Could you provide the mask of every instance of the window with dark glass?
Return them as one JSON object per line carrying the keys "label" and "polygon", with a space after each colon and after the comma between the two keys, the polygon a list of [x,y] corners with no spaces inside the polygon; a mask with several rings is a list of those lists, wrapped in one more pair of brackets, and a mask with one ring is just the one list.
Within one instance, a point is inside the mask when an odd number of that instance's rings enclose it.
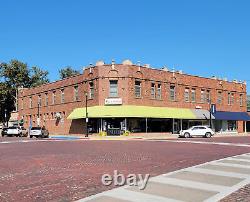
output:
{"label": "window with dark glass", "polygon": [[108,81],[110,82],[110,87],[109,90],[110,88],[109,96],[112,97],[118,97],[118,81],[116,80],[112,80]]}
{"label": "window with dark glass", "polygon": [[135,96],[136,98],[140,98],[141,96],[141,81],[137,81],[136,79],[135,84]]}
{"label": "window with dark glass", "polygon": [[207,90],[206,93],[206,102],[209,103],[210,103],[211,96],[210,91],[211,90]]}
{"label": "window with dark glass", "polygon": [[42,104],[42,100],[41,95],[38,95],[38,103],[40,107]]}

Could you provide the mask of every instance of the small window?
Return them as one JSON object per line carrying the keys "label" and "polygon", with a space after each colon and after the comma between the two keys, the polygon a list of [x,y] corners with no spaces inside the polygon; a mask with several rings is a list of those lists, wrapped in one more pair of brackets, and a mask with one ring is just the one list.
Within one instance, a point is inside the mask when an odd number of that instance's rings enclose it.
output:
{"label": "small window", "polygon": [[157,87],[157,99],[161,99],[162,95],[161,86],[161,84],[158,84]]}
{"label": "small window", "polygon": [[63,104],[65,102],[65,98],[64,89],[61,89],[61,103]]}
{"label": "small window", "polygon": [[48,106],[48,93],[45,93],[45,106]]}
{"label": "small window", "polygon": [[240,94],[240,105],[242,108],[243,104],[243,94]]}
{"label": "small window", "polygon": [[211,99],[210,101],[211,97],[210,90],[207,90],[206,93],[206,102],[209,103],[210,103]]}
{"label": "small window", "polygon": [[234,105],[234,93],[231,93],[231,105]]}
{"label": "small window", "polygon": [[41,95],[38,95],[38,103],[40,107],[42,104],[42,100]]}
{"label": "small window", "polygon": [[89,90],[90,90],[89,94],[89,98],[92,99],[94,98],[94,83],[93,82],[89,82]]}
{"label": "small window", "polygon": [[205,91],[203,90],[201,90],[201,103],[204,103],[205,101]]}
{"label": "small window", "polygon": [[196,91],[197,90],[193,89],[191,91],[191,101],[194,102],[196,101]]}
{"label": "small window", "polygon": [[110,89],[109,96],[112,97],[118,97],[118,81],[116,80],[112,80],[108,81],[110,82]]}
{"label": "small window", "polygon": [[219,91],[217,97],[217,102],[218,104],[222,104],[222,93],[223,92]]}
{"label": "small window", "polygon": [[176,89],[175,85],[170,85],[170,101],[175,101],[176,99]]}
{"label": "small window", "polygon": [[155,89],[155,83],[151,83],[151,98],[154,99],[156,98]]}
{"label": "small window", "polygon": [[74,101],[78,101],[79,99],[78,86],[74,86]]}
{"label": "small window", "polygon": [[135,84],[135,97],[137,98],[141,98],[141,81],[137,81],[136,79]]}
{"label": "small window", "polygon": [[189,102],[189,89],[187,87],[185,90],[184,96],[185,102]]}
{"label": "small window", "polygon": [[30,96],[29,101],[29,107],[32,108],[33,106],[32,96]]}
{"label": "small window", "polygon": [[228,105],[231,105],[231,93],[229,91],[228,96]]}
{"label": "small window", "polygon": [[56,91],[53,91],[52,98],[52,104],[53,106],[56,102]]}

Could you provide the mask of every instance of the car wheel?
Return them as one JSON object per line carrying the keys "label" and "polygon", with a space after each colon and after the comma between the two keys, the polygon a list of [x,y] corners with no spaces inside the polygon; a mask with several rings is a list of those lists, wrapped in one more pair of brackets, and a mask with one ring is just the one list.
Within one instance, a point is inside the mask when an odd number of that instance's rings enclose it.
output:
{"label": "car wheel", "polygon": [[187,131],[184,135],[185,138],[190,138],[190,135]]}
{"label": "car wheel", "polygon": [[209,132],[208,131],[205,135],[206,138],[211,138],[211,133]]}
{"label": "car wheel", "polygon": [[30,138],[33,138],[32,134],[31,136],[30,134]]}

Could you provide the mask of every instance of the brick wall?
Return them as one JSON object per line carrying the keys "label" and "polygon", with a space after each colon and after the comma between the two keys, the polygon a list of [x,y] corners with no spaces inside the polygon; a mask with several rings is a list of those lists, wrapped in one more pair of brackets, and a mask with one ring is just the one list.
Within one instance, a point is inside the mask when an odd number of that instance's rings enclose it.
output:
{"label": "brick wall", "polygon": [[[109,80],[118,80],[118,95],[123,101],[123,105],[134,105],[157,106],[188,108],[195,108],[199,106],[205,109],[209,109],[209,103],[201,103],[201,90],[210,90],[212,103],[217,103],[217,92],[221,91],[223,95],[223,100],[222,104],[217,104],[217,110],[222,111],[246,111],[246,85],[241,83],[223,81],[221,80],[204,78],[190,75],[138,66],[134,65],[128,65],[116,64],[114,68],[109,65],[101,65],[85,69],[83,74],[61,80],[34,88],[19,90],[19,117],[24,116],[25,126],[28,127],[31,114],[34,126],[36,123],[38,108],[38,95],[41,95],[42,103],[40,108],[41,120],[41,124],[43,124],[54,134],[83,134],[85,129],[84,119],[71,121],[65,118],[76,108],[81,107],[85,107],[85,92],[89,92],[89,82],[94,82],[94,98],[88,101],[88,106],[100,105],[104,105],[104,100],[109,97]],[[161,99],[151,99],[151,83],[160,84],[162,93]],[[184,102],[184,92],[187,87],[190,92],[189,94],[191,98],[191,88],[196,90],[196,102]],[[141,98],[135,98],[135,80],[141,80]],[[176,101],[170,101],[169,96],[169,91],[170,85],[176,85]],[[229,91],[234,93],[234,105],[228,105],[227,95]],[[74,99],[74,86],[78,86],[79,101]],[[62,118],[59,122],[54,118],[56,113],[61,113]],[[61,90],[64,90],[65,99],[64,103],[61,103]],[[240,94],[243,94],[243,106],[239,105]],[[48,106],[45,106],[45,93],[48,93]],[[55,105],[52,103],[53,91],[56,95]],[[32,108],[29,107],[29,100],[31,95],[33,104]],[[241,125],[239,122],[239,130],[241,130]],[[21,107],[23,104],[23,110]]]}

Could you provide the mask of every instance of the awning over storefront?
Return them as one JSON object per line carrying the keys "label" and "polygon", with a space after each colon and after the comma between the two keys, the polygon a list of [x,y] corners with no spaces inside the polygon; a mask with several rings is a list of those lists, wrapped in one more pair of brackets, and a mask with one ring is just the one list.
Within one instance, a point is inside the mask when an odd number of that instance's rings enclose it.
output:
{"label": "awning over storefront", "polygon": [[240,121],[250,121],[250,117],[247,112],[231,112],[217,111],[214,115],[216,120],[223,120]]}
{"label": "awning over storefront", "polygon": [[[120,118],[130,117],[137,118],[167,118],[188,119],[196,119],[196,117],[192,110],[184,108],[174,108],[160,107],[138,106],[126,105],[123,105],[119,106],[98,106],[88,107],[88,117],[91,118],[113,118],[111,117]],[[68,119],[77,119],[86,118],[86,113],[85,108],[77,108],[73,110],[73,111],[68,117]]]}
{"label": "awning over storefront", "polygon": [[[201,120],[205,119],[209,120],[210,118],[210,112],[208,110],[202,109],[196,109],[192,110],[196,117],[196,119],[200,119]],[[215,118],[212,114],[211,117],[212,119],[216,119]]]}

